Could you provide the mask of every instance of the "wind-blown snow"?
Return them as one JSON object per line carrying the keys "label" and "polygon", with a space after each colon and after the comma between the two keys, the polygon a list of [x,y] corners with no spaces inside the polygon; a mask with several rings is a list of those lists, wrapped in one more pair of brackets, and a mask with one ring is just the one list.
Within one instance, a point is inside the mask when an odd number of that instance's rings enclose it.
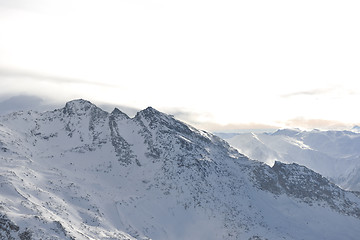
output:
{"label": "wind-blown snow", "polygon": [[320,173],[329,178],[341,187],[347,189],[360,191],[360,134],[352,131],[322,131],[316,130],[310,131],[306,131],[283,129],[272,134],[264,133],[255,133],[239,134],[227,140],[230,144],[249,157],[266,163],[271,166],[277,161],[288,163],[298,163],[306,166]]}

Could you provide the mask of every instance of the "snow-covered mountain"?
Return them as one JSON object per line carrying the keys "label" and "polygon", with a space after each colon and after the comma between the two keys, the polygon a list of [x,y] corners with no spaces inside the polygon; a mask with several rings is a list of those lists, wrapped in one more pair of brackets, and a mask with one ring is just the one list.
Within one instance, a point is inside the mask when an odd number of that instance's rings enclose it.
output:
{"label": "snow-covered mountain", "polygon": [[227,140],[230,144],[249,157],[255,159],[265,162],[271,166],[276,161],[280,161],[286,163],[297,163],[306,166],[328,178],[340,186],[346,189],[360,191],[360,133],[352,131],[321,131],[317,130],[309,131],[303,131],[296,129],[283,129],[271,134],[267,133],[253,133],[239,134],[228,139]]}
{"label": "snow-covered mountain", "polygon": [[344,191],[319,174],[297,164],[288,165],[278,162],[272,167],[260,162],[250,160],[231,147],[223,140],[209,133],[196,129],[150,107],[137,113],[133,119],[117,109],[109,113],[84,100],[76,100],[67,103],[64,108],[44,113],[32,112],[19,112],[0,117],[0,239],[196,239],[357,239],[360,234],[360,200],[359,193]]}

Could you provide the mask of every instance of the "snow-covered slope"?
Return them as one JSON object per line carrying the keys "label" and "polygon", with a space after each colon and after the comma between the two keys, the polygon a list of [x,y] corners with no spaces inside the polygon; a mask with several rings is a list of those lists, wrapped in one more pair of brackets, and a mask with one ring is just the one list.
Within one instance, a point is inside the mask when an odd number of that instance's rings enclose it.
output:
{"label": "snow-covered slope", "polygon": [[346,189],[360,191],[360,134],[353,131],[321,131],[317,130],[309,131],[302,131],[295,129],[281,129],[272,134],[264,133],[254,133],[240,134],[227,139],[230,144],[249,157],[255,159],[265,162],[271,166],[276,161],[280,161],[286,163],[297,163],[306,166],[327,177],[340,186]]}
{"label": "snow-covered slope", "polygon": [[141,111],[132,119],[117,109],[110,113],[104,111],[87,101],[77,100],[66,103],[64,108],[45,113],[29,112],[20,112],[0,117],[0,239],[220,239],[356,239],[360,234],[360,200],[358,194],[342,190],[318,174],[300,165],[276,163],[272,168],[262,163],[250,160],[229,146],[226,142],[211,134],[196,129],[150,107]]}

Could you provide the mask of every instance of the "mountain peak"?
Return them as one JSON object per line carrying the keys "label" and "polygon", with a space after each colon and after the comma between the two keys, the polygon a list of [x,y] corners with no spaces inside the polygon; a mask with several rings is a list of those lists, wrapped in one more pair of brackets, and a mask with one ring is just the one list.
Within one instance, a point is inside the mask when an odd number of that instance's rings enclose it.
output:
{"label": "mountain peak", "polygon": [[87,100],[81,99],[74,99],[76,100],[72,100],[66,103],[66,106],[70,106],[68,107],[73,106],[94,106],[94,104]]}
{"label": "mountain peak", "polygon": [[140,111],[136,114],[135,118],[144,117],[145,119],[152,120],[162,118],[168,119],[169,117],[169,116],[161,112],[150,106],[145,109]]}
{"label": "mountain peak", "polygon": [[140,112],[148,114],[161,114],[161,112],[150,106],[145,109],[141,111]]}
{"label": "mountain peak", "polygon": [[96,108],[98,107],[89,101],[82,99],[75,99],[77,100],[68,101],[63,109],[63,111],[66,115],[66,113],[70,115],[75,115],[73,114],[81,115],[86,112],[92,108]]}
{"label": "mountain peak", "polygon": [[114,109],[111,113],[112,116],[115,116],[120,117],[124,119],[129,119],[129,116],[117,108],[114,108]]}
{"label": "mountain peak", "polygon": [[287,136],[292,137],[300,133],[301,131],[300,129],[296,128],[292,129],[280,129],[273,133],[272,135],[283,135]]}

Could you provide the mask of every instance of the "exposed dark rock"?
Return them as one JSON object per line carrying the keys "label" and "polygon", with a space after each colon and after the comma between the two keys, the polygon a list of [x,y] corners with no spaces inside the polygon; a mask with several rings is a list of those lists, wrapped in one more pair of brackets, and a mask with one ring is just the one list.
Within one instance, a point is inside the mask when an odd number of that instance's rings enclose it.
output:
{"label": "exposed dark rock", "polygon": [[319,174],[303,166],[294,163],[292,164],[286,164],[276,161],[273,167],[271,168],[264,164],[259,164],[253,171],[255,183],[259,188],[273,193],[277,195],[284,194],[298,199],[311,205],[317,203],[326,204],[338,212],[360,218],[360,206],[357,204],[351,204],[352,201],[349,199],[349,195],[357,196],[353,193],[343,190]]}

